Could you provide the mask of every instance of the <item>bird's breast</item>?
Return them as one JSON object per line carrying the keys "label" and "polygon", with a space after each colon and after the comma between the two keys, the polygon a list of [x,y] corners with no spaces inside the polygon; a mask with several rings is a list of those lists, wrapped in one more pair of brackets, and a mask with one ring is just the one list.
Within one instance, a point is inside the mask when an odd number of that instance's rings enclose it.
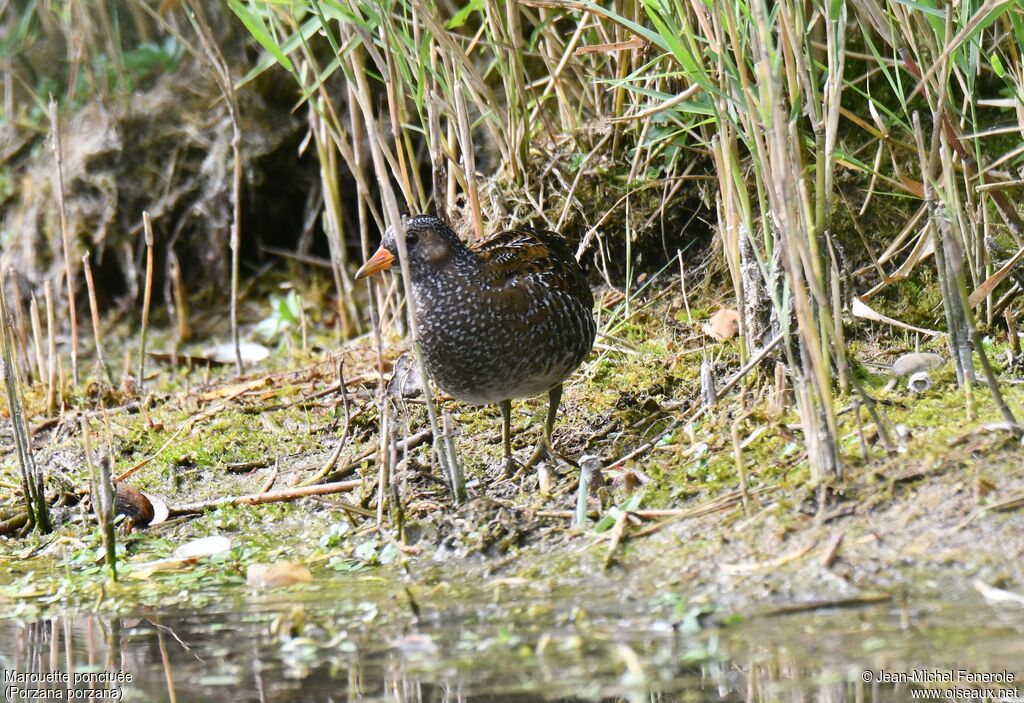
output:
{"label": "bird's breast", "polygon": [[525,307],[522,300],[511,298],[515,305],[501,305],[502,296],[485,296],[480,286],[463,285],[439,285],[416,291],[415,309],[420,337],[428,372],[435,383],[445,392],[462,401],[475,404],[485,404],[540,394],[560,382],[579,366],[593,344],[595,329],[592,311],[564,291],[553,290],[527,297]]}

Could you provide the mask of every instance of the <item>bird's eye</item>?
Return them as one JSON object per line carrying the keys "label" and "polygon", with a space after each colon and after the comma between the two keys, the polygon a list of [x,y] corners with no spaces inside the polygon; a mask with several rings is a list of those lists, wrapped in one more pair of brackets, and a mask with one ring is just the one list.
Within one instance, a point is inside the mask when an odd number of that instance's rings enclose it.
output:
{"label": "bird's eye", "polygon": [[411,247],[416,245],[419,239],[419,235],[415,232],[407,232],[407,246]]}

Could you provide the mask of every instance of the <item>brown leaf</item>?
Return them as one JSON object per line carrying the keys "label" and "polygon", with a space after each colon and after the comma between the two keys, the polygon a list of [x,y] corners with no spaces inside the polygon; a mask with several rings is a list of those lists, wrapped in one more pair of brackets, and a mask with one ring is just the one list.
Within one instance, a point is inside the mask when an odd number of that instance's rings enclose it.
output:
{"label": "brown leaf", "polygon": [[712,338],[717,341],[725,341],[734,337],[738,334],[739,328],[739,316],[737,311],[733,309],[723,308],[716,312],[703,327],[703,332]]}
{"label": "brown leaf", "polygon": [[283,561],[272,564],[252,564],[247,567],[247,583],[251,588],[269,589],[287,587],[299,583],[312,583],[313,579],[311,572],[303,565],[288,561]]}
{"label": "brown leaf", "polygon": [[215,388],[211,390],[198,395],[199,400],[205,402],[225,398],[234,398],[251,391],[258,390],[268,385],[272,380],[268,377],[264,377],[248,381],[232,384]]}
{"label": "brown leaf", "polygon": [[899,175],[900,181],[909,192],[919,198],[924,198],[924,184],[921,182],[908,177],[902,174]]}

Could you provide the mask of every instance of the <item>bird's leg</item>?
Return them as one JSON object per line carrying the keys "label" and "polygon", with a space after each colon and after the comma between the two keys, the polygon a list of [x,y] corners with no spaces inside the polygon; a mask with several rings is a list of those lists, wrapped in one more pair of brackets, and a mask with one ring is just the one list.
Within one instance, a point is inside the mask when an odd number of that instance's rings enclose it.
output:
{"label": "bird's leg", "polygon": [[498,402],[502,418],[502,430],[503,452],[505,465],[504,472],[506,478],[512,476],[515,465],[515,461],[512,456],[511,441],[511,400],[503,400]]}
{"label": "bird's leg", "polygon": [[544,437],[549,449],[551,448],[551,437],[553,433],[554,426],[562,395],[563,387],[561,383],[549,390],[549,406],[545,426]]}
{"label": "bird's leg", "polygon": [[553,453],[551,442],[551,438],[562,394],[562,384],[558,384],[549,390],[549,404],[547,416],[542,436],[534,452],[523,468],[525,470],[532,467],[543,458],[550,457]]}

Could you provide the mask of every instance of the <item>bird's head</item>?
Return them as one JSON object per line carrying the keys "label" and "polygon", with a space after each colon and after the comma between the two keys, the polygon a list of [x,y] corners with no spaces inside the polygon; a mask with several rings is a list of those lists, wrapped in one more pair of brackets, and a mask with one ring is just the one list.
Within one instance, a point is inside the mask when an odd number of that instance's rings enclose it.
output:
{"label": "bird's head", "polygon": [[[405,243],[411,273],[415,277],[418,272],[442,266],[451,258],[453,251],[463,246],[453,230],[436,217],[421,215],[404,219]],[[383,236],[379,248],[362,266],[356,273],[356,280],[371,276],[381,271],[390,269],[397,261],[399,254],[395,233],[393,227],[388,227]]]}

